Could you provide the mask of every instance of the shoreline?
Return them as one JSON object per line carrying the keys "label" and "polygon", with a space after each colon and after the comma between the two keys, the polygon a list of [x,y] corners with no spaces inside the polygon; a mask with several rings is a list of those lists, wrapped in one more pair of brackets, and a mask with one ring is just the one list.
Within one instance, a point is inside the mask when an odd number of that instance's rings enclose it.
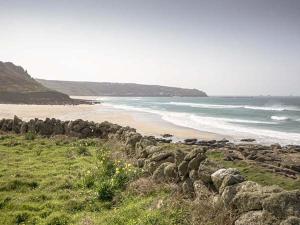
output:
{"label": "shoreline", "polygon": [[[33,105],[11,104],[0,104],[0,118],[8,118],[12,119],[15,115],[26,121],[35,118],[43,119],[48,118],[54,118],[66,121],[67,120],[74,120],[79,119],[97,122],[101,122],[106,121],[124,126],[128,126],[136,129],[140,133],[146,136],[162,137],[163,134],[169,134],[173,135],[172,140],[175,142],[182,141],[186,139],[197,139],[200,141],[219,140],[226,139],[233,143],[250,143],[248,142],[241,142],[241,139],[252,139],[252,135],[237,136],[233,136],[205,131],[202,131],[172,123],[165,120],[160,116],[155,114],[144,112],[120,109],[110,106],[100,104],[90,105],[83,104],[81,105]],[[262,139],[257,139],[250,144],[255,144],[270,145],[279,143],[281,145],[297,145],[297,143],[280,142],[280,141],[269,139]]]}
{"label": "shoreline", "polygon": [[164,134],[170,134],[174,136],[174,140],[178,141],[190,138],[196,138],[200,140],[220,140],[224,138],[231,138],[227,136],[209,132],[202,131],[173,124],[162,119],[158,116],[140,112],[128,111],[117,109],[99,104],[95,105],[44,105],[0,104],[0,118],[8,118],[12,119],[15,115],[26,121],[35,118],[43,119],[47,118],[55,118],[63,120],[73,120],[80,119],[98,122],[109,121],[109,122],[118,124],[122,126],[129,126],[135,129],[143,135],[154,136],[158,137]]}

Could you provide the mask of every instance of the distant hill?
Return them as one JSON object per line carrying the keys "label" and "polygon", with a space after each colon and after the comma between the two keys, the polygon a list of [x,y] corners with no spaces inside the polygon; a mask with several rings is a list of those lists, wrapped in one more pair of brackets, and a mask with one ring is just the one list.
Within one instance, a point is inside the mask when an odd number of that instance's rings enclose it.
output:
{"label": "distant hill", "polygon": [[75,104],[79,103],[78,100],[73,100],[67,95],[47,88],[38,82],[29,75],[26,70],[19,66],[17,66],[10,62],[0,62],[0,103],[23,104]]}
{"label": "distant hill", "polygon": [[47,87],[72,96],[108,96],[147,97],[171,97],[175,96],[186,97],[207,97],[206,93],[202,91],[195,89],[188,89],[172,87],[163,86],[155,85],[146,85],[130,83],[117,83],[95,82],[64,81],[48,80],[37,79],[38,81]]}

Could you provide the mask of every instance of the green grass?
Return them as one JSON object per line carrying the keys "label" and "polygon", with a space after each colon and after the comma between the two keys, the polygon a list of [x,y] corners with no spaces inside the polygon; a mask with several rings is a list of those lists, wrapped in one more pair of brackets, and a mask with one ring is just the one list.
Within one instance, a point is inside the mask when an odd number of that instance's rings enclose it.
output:
{"label": "green grass", "polygon": [[[100,141],[91,139],[79,140],[68,138],[56,138],[50,139],[37,137],[14,136],[0,136],[0,224],[43,224],[47,225],[76,224],[88,225],[97,224],[184,224],[186,215],[184,210],[179,207],[168,207],[169,192],[157,190],[142,196],[126,189],[126,185],[138,176],[138,171],[125,162],[112,160],[109,156],[109,149]],[[163,208],[154,207],[162,198],[165,203]]]}
{"label": "green grass", "polygon": [[259,166],[249,164],[243,161],[227,161],[223,160],[224,156],[225,155],[221,152],[208,152],[207,154],[209,159],[216,161],[217,163],[225,168],[235,168],[239,169],[244,176],[249,180],[254,181],[260,184],[265,185],[277,185],[287,190],[291,190],[300,189],[300,182],[299,178],[297,179],[293,179],[280,175],[271,172]]}

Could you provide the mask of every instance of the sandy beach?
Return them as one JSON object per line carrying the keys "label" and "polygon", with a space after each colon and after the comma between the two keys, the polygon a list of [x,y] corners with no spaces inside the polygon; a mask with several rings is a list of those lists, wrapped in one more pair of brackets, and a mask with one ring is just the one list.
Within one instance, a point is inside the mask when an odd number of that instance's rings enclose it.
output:
{"label": "sandy beach", "polygon": [[108,121],[114,123],[124,126],[129,126],[137,129],[137,131],[145,135],[152,135],[159,136],[166,133],[174,135],[176,139],[195,138],[206,140],[217,139],[221,139],[225,136],[207,132],[202,132],[197,130],[179,126],[173,124],[162,120],[159,116],[146,113],[116,109],[112,107],[100,105],[24,105],[4,104],[0,104],[0,118],[12,118],[16,115],[24,120],[28,120],[34,118],[44,119],[48,117],[51,118],[55,118],[63,120],[71,120],[80,119],[98,122]]}

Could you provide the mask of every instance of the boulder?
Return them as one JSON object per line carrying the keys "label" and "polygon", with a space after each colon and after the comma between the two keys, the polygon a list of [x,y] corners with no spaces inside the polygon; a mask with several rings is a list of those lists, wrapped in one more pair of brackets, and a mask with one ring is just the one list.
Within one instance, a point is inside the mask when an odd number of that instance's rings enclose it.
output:
{"label": "boulder", "polygon": [[185,144],[190,145],[195,145],[197,143],[197,139],[185,139],[184,142]]}
{"label": "boulder", "polygon": [[193,185],[194,187],[195,197],[200,200],[204,200],[210,198],[208,197],[212,197],[212,192],[208,188],[201,180],[196,180],[198,181],[194,181]]}
{"label": "boulder", "polygon": [[179,164],[178,168],[178,172],[181,179],[182,180],[184,180],[187,176],[189,171],[188,170],[188,164],[190,164],[186,161],[184,161],[180,164]]}
{"label": "boulder", "polygon": [[20,133],[23,134],[27,133],[28,131],[28,124],[26,122],[22,122],[20,129]]}
{"label": "boulder", "polygon": [[22,124],[22,120],[20,119],[16,116],[14,116],[12,127],[12,131],[16,133],[20,133],[20,129]]}
{"label": "boulder", "polygon": [[289,218],[281,222],[280,225],[300,225],[300,218],[294,217],[289,217]]}
{"label": "boulder", "polygon": [[199,147],[194,149],[186,155],[184,159],[185,161],[189,161],[196,157],[198,154],[202,154],[204,156],[201,156],[205,158],[205,154],[206,150],[207,149]]}
{"label": "boulder", "polygon": [[175,162],[177,166],[183,161],[186,154],[182,151],[180,149],[176,149],[174,152],[175,160]]}
{"label": "boulder", "polygon": [[205,159],[204,161],[200,163],[198,170],[198,176],[200,180],[206,184],[211,184],[212,182],[211,175],[215,172],[221,168],[214,162],[209,160],[210,159]]}
{"label": "boulder", "polygon": [[239,141],[244,142],[253,142],[257,140],[250,138],[244,138],[246,139],[242,139]]}
{"label": "boulder", "polygon": [[276,186],[268,186],[264,187],[254,182],[250,181],[246,181],[241,183],[229,186],[226,187],[223,192],[221,197],[223,202],[225,206],[231,209],[236,210],[239,212],[246,212],[256,210],[263,210],[263,200],[268,197],[275,193],[281,192],[283,190]]}
{"label": "boulder", "polygon": [[264,200],[263,203],[263,209],[271,213],[277,217],[280,218],[286,218],[290,216],[300,217],[300,192],[299,190],[296,190],[292,191],[284,191],[277,193],[273,194],[269,197]]}
{"label": "boulder", "polygon": [[189,165],[188,163],[189,170],[198,170],[199,166],[202,161],[206,159],[206,155],[204,153],[200,153],[195,156],[197,157],[194,157],[194,158],[190,160]]}
{"label": "boulder", "polygon": [[[240,173],[237,169],[233,168],[228,168],[230,169],[221,169],[212,174],[211,177],[213,183],[216,188],[219,192],[221,195],[221,191],[227,186],[225,185],[231,185],[240,182],[244,181],[244,179],[240,174]],[[223,184],[224,179],[225,179],[225,183]],[[220,190],[220,189],[222,185],[222,190]]]}
{"label": "boulder", "polygon": [[193,197],[194,195],[194,189],[193,182],[188,178],[183,182],[182,186],[182,190],[184,194],[185,195],[189,197]]}
{"label": "boulder", "polygon": [[152,176],[153,179],[157,182],[161,182],[165,181],[165,177],[164,172],[165,167],[169,165],[168,163],[164,163],[159,166],[157,168],[154,172]]}
{"label": "boulder", "polygon": [[167,164],[164,168],[164,174],[165,178],[169,181],[177,181],[178,179],[178,171],[177,167],[175,163],[171,163]]}
{"label": "boulder", "polygon": [[175,162],[174,156],[173,153],[169,152],[157,152],[153,154],[150,160],[156,162],[164,161],[167,162]]}
{"label": "boulder", "polygon": [[269,213],[262,211],[251,211],[242,215],[235,221],[234,225],[279,225],[279,221],[271,215]]}

